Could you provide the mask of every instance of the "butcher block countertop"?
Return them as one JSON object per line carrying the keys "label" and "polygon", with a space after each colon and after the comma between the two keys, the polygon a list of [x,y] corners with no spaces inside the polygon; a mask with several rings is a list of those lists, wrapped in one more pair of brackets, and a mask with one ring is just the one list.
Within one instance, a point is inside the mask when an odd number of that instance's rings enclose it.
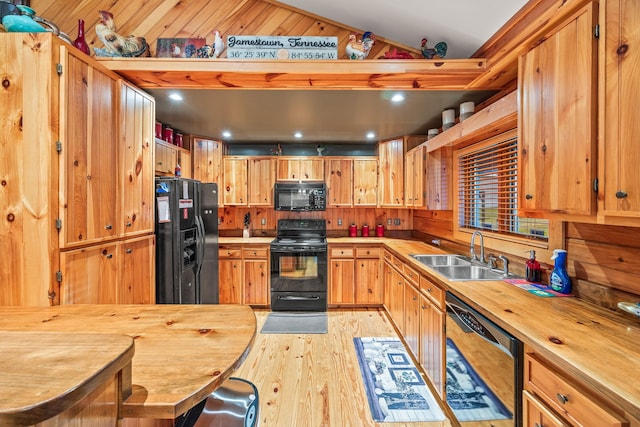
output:
{"label": "butcher block countertop", "polygon": [[[503,281],[450,281],[409,256],[415,254],[445,253],[438,248],[416,240],[368,237],[329,237],[328,244],[381,244],[405,262],[470,304],[487,317],[554,363],[568,374],[587,384],[634,417],[640,420],[640,321],[634,317],[616,313],[572,297],[542,298]],[[254,238],[250,238],[243,243],[251,243]]]}
{"label": "butcher block countertop", "polygon": [[[122,357],[133,354],[131,374],[131,394],[122,405],[122,417],[173,419],[201,401],[226,380],[245,359],[253,343],[256,332],[256,318],[251,308],[243,305],[64,305],[52,307],[0,307],[0,335],[0,343],[4,342],[6,334],[11,333],[23,336],[25,354],[35,354],[44,361],[47,356],[37,351],[55,349],[56,361],[55,371],[41,373],[56,376],[55,388],[38,397],[44,401],[50,398],[58,399],[58,403],[68,397],[64,392],[65,387],[81,381],[84,375],[89,378],[99,366],[123,353]],[[0,398],[0,425],[10,425],[3,422],[2,414],[14,409],[36,404],[30,382],[15,381],[12,388],[3,378],[0,382],[0,396],[13,396],[9,399]],[[35,370],[23,357],[4,357],[5,344],[1,345],[0,359],[3,375],[28,375]],[[96,351],[89,351],[90,344],[104,352],[96,357]],[[27,341],[34,337],[30,350]],[[88,334],[92,334],[93,340],[88,340]]]}
{"label": "butcher block countertop", "polygon": [[124,335],[109,335],[82,333],[74,334],[50,332],[10,332],[0,331],[0,420],[2,426],[36,424],[53,417],[73,406],[123,369],[130,367],[134,352],[134,343],[131,337]]}

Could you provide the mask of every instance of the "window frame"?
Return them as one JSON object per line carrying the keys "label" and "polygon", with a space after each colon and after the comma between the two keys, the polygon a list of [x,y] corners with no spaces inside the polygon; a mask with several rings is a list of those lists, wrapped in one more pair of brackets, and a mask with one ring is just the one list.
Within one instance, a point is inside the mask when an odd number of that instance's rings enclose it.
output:
{"label": "window frame", "polygon": [[[547,241],[531,239],[514,235],[494,232],[487,229],[479,229],[460,226],[459,222],[460,212],[460,199],[457,194],[453,199],[453,233],[456,240],[470,243],[472,233],[479,230],[484,238],[485,249],[490,249],[523,257],[530,249],[535,249],[541,259],[550,258],[552,254],[552,248],[562,247],[564,233],[561,221],[550,219],[541,214],[535,218],[549,219],[549,233]],[[457,191],[457,184],[460,180],[460,156],[476,151],[505,140],[519,137],[515,128],[497,135],[453,151],[453,175],[454,191]],[[527,217],[534,217],[529,211]]]}

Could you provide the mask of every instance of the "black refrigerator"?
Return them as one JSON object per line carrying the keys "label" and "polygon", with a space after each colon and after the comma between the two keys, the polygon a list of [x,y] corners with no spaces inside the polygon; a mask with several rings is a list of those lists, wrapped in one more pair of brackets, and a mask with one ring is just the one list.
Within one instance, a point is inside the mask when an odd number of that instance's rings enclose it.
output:
{"label": "black refrigerator", "polygon": [[166,178],[162,177],[155,180],[156,238],[156,303],[179,304],[207,304],[218,303],[218,233],[217,210],[217,184],[200,182],[196,180],[181,178]]}

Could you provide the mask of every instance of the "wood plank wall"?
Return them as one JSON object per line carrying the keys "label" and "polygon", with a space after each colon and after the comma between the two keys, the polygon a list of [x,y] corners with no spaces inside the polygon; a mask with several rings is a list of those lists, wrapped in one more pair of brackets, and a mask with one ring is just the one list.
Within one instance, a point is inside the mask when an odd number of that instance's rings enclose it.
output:
{"label": "wood plank wall", "polygon": [[[242,236],[244,215],[249,212],[251,221],[250,230],[252,236],[271,236],[275,235],[278,220],[287,218],[302,219],[326,219],[328,235],[335,237],[347,237],[349,225],[353,223],[357,225],[359,236],[362,225],[367,224],[370,228],[370,236],[375,236],[375,224],[383,224],[386,233],[409,232],[413,227],[411,211],[407,209],[359,208],[329,208],[325,211],[312,213],[308,212],[301,213],[276,211],[271,207],[224,207],[219,209],[219,217],[223,219],[219,227],[221,236]],[[393,219],[397,218],[401,221],[399,225],[387,224],[389,218]],[[264,225],[260,224],[263,218],[267,221]],[[342,225],[338,225],[338,219],[342,219]]]}
{"label": "wood plank wall", "polygon": [[[227,35],[293,35],[316,36],[337,36],[339,43],[338,52],[340,58],[346,59],[344,51],[350,33],[354,31],[362,34],[365,29],[355,29],[274,1],[266,0],[211,1],[201,0],[137,0],[123,1],[101,0],[83,0],[76,2],[60,0],[31,0],[31,7],[35,9],[36,14],[54,23],[73,40],[77,35],[78,19],[85,19],[85,37],[90,47],[104,47],[97,37],[94,29],[99,20],[98,10],[109,10],[114,16],[114,21],[119,33],[123,35],[133,35],[145,37],[151,49],[151,56],[155,55],[157,38],[179,38],[204,37],[210,45],[213,40],[213,30],[218,29],[225,40]],[[376,41],[368,58],[378,58],[392,47],[411,52],[416,57],[422,57],[419,50],[420,40],[416,40],[415,46],[406,46],[385,40],[381,35],[376,35]],[[227,57],[225,51],[221,57]]]}

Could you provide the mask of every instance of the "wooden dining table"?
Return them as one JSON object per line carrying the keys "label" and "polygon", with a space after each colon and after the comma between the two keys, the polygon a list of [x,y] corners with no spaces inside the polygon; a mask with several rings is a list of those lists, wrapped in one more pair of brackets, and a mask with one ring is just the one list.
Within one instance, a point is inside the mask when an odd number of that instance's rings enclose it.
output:
{"label": "wooden dining table", "polygon": [[[256,335],[256,318],[251,308],[244,305],[168,305],[67,305],[48,307],[0,307],[0,349],[12,348],[12,352],[0,351],[0,371],[12,373],[11,380],[0,380],[0,425],[6,425],[27,409],[34,414],[33,424],[40,422],[44,414],[51,414],[74,403],[68,400],[79,398],[72,391],[89,383],[94,376],[100,373],[100,364],[113,368],[109,361],[118,360],[123,372],[119,418],[174,419],[203,400],[229,377],[247,356]],[[31,363],[35,354],[43,363]],[[130,359],[130,369],[126,368],[126,361]]]}

